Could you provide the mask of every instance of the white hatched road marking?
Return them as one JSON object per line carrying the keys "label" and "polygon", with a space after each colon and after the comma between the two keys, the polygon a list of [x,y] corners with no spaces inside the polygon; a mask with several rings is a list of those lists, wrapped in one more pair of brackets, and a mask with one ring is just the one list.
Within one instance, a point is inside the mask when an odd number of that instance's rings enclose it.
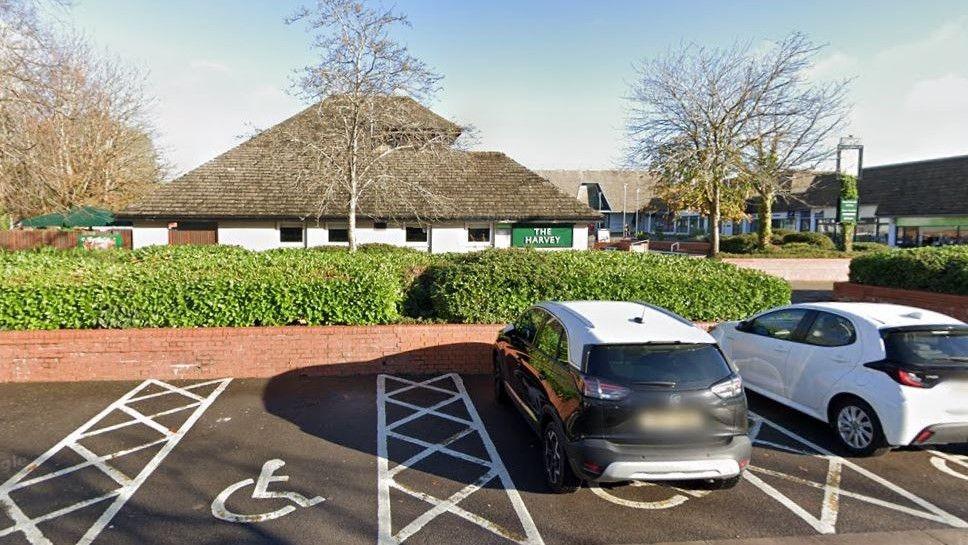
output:
{"label": "white hatched road marking", "polygon": [[[399,545],[418,532],[429,522],[444,513],[450,513],[519,545],[543,545],[543,541],[465,388],[459,375],[451,373],[418,382],[390,375],[377,376],[378,442],[378,545]],[[439,453],[480,465],[487,469],[484,475],[444,500],[394,481],[397,474],[434,453]],[[458,507],[460,502],[479,490],[495,477],[499,479],[524,530],[526,536],[518,536],[488,519]],[[432,443],[395,431],[405,424],[429,415],[453,421],[467,427],[438,443]],[[433,506],[394,534],[392,526],[390,492],[392,488],[428,503]],[[390,438],[409,442],[425,448],[390,471],[388,457],[388,442]],[[448,398],[427,407],[418,406],[395,398],[401,394],[416,389],[422,389],[447,394]],[[488,455],[486,460],[449,449],[449,445],[473,433],[478,434]],[[387,423],[386,404],[393,404],[416,410],[412,415]],[[437,411],[452,403],[462,403],[471,420],[459,418]],[[387,392],[387,379],[406,385]],[[443,381],[452,382],[457,391],[436,386]]]}
{"label": "white hatched road marking", "polygon": [[[930,450],[928,451],[932,456],[930,462],[936,469],[957,478],[968,481],[968,456],[945,453],[937,450]],[[949,462],[962,466],[963,470],[955,469],[948,465]]]}
{"label": "white hatched road marking", "polygon": [[[0,486],[0,503],[15,524],[0,531],[0,537],[19,532],[33,545],[47,545],[51,543],[38,528],[38,524],[113,498],[110,505],[78,541],[77,545],[89,545],[174,448],[213,402],[227,387],[231,379],[223,379],[198,383],[182,388],[152,379],[148,379],[121,397],[10,478]],[[34,518],[28,517],[11,498],[11,492],[58,477],[64,476],[90,466],[94,466],[119,484],[119,488]],[[134,425],[145,425],[161,434],[164,438],[105,455],[98,455],[80,444],[79,440]],[[113,459],[160,444],[164,445],[133,479],[107,463]],[[169,395],[191,398],[194,403],[147,416],[126,405],[132,402]],[[27,478],[46,461],[65,449],[76,452],[86,461],[48,474]],[[170,430],[154,420],[158,417],[189,409],[194,408],[193,412],[177,430]],[[133,420],[109,426],[96,426],[115,409],[128,414]],[[195,394],[192,390],[217,384],[213,391],[205,397]],[[161,387],[166,391],[137,397],[149,386]]]}
{"label": "white hatched road marking", "polygon": [[[827,475],[824,483],[814,482],[800,477],[753,465],[744,474],[745,479],[797,515],[821,534],[834,534],[840,507],[840,497],[847,497],[892,510],[959,528],[968,528],[968,523],[914,494],[860,466],[829,451],[790,431],[782,426],[752,412],[750,416],[754,421],[750,434],[754,444],[829,461]],[[761,479],[757,474],[766,475],[809,487],[824,490],[824,495],[820,517],[816,517],[791,499]],[[917,509],[843,489],[840,485],[842,472],[846,469],[851,470],[907,499],[922,508]],[[768,426],[803,446],[803,449],[759,439],[763,426]]]}

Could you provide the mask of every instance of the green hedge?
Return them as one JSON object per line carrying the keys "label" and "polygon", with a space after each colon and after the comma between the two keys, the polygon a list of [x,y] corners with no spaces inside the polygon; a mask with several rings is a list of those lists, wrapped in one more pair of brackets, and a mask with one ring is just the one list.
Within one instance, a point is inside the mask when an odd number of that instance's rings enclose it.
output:
{"label": "green hedge", "polygon": [[221,245],[217,247],[161,247],[132,251],[86,252],[82,250],[2,253],[0,259],[4,276],[0,283],[0,329],[111,328],[144,327],[391,323],[399,320],[408,273],[408,259],[384,259],[378,255],[318,252],[299,250],[277,250],[258,253]]}
{"label": "green hedge", "polygon": [[406,322],[417,319],[462,322],[508,322],[525,307],[542,299],[645,299],[697,320],[738,318],[789,301],[790,289],[784,281],[716,261],[680,257],[609,252],[547,252],[512,250],[494,250],[463,255],[434,256],[421,252],[373,247],[351,254],[345,250],[289,249],[254,252],[227,246],[191,247],[185,246],[97,252],[78,250],[49,250],[0,253],[0,329],[169,327],[310,324],[372,324]]}
{"label": "green hedge", "polygon": [[834,249],[835,245],[832,239],[823,233],[811,232],[795,232],[784,235],[782,239],[784,245],[800,243],[808,244],[823,249]]}
{"label": "green hedge", "polygon": [[946,246],[905,249],[874,253],[854,258],[850,265],[850,281],[856,283],[889,287],[968,295],[968,246]]}
{"label": "green hedge", "polygon": [[430,297],[435,315],[449,321],[489,323],[509,321],[534,302],[549,299],[568,300],[593,299],[616,300],[643,300],[668,308],[693,320],[705,321],[740,318],[761,310],[790,302],[790,285],[780,279],[713,260],[651,254],[608,252],[542,252],[522,250],[480,252],[453,257],[430,268]]}

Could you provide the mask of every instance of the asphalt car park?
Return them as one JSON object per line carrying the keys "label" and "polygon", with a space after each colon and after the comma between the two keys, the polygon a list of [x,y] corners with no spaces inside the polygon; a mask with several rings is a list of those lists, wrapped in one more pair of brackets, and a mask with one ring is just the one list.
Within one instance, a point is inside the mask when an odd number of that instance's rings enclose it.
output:
{"label": "asphalt car park", "polygon": [[641,543],[968,527],[968,448],[902,449],[878,458],[840,458],[829,430],[815,421],[750,393],[755,443],[752,465],[733,490],[711,491],[696,483],[604,485],[565,495],[550,494],[542,480],[540,442],[517,413],[494,402],[490,377],[445,375],[425,377],[363,376],[333,379],[299,372],[264,380],[1,385],[0,396],[0,543],[379,543],[529,543]]}

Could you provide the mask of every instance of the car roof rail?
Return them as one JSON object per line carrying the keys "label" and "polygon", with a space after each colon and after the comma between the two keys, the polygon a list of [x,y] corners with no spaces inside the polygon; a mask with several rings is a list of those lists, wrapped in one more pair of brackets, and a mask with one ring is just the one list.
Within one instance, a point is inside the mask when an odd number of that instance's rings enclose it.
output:
{"label": "car roof rail", "polygon": [[590,329],[594,329],[595,326],[592,322],[575,310],[560,303],[551,301],[545,301],[537,304],[538,307],[553,311],[560,311],[568,314]]}
{"label": "car roof rail", "polygon": [[640,300],[634,302],[650,309],[657,311],[686,325],[692,326],[696,325],[692,321],[668,309]]}

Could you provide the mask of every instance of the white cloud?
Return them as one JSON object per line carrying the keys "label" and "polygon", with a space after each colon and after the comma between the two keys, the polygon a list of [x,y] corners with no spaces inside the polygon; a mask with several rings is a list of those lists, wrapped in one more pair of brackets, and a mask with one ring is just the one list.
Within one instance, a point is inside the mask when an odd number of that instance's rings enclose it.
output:
{"label": "white cloud", "polygon": [[968,77],[953,74],[949,74],[937,78],[921,80],[913,84],[907,94],[904,101],[906,109],[913,112],[930,113],[939,113],[956,116],[968,114]]}
{"label": "white cloud", "polygon": [[190,61],[189,65],[193,70],[204,71],[211,71],[224,73],[228,73],[230,69],[226,64],[216,61],[205,59],[197,59]]}

